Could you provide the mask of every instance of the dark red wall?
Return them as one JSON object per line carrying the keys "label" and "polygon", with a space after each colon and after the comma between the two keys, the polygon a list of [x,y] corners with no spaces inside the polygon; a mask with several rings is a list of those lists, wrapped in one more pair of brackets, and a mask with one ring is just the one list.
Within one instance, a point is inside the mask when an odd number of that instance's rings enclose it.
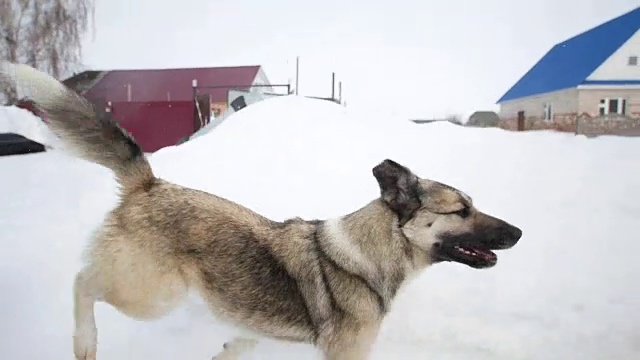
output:
{"label": "dark red wall", "polygon": [[124,128],[132,134],[135,139],[141,146],[144,152],[153,152],[164,147],[174,145],[183,137],[193,134],[196,130],[194,123],[194,106],[192,101],[161,101],[157,102],[111,102],[111,112],[114,119]]}

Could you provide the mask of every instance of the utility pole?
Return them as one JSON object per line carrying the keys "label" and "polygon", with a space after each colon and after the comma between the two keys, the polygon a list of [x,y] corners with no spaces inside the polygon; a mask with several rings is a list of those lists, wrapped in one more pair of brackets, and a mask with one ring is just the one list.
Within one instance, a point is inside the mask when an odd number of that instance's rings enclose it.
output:
{"label": "utility pole", "polygon": [[298,95],[299,93],[299,56],[297,56],[296,59],[296,67],[295,86],[295,94]]}
{"label": "utility pole", "polygon": [[335,83],[336,79],[335,72],[332,72],[332,83],[331,98],[332,100],[336,100],[335,95]]}

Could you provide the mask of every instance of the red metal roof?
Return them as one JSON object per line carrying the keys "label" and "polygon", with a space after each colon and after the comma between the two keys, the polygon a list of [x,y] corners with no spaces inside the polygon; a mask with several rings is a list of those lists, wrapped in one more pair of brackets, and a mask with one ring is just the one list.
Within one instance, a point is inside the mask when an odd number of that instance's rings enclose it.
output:
{"label": "red metal roof", "polygon": [[[130,70],[117,70],[109,71],[84,95],[88,98],[115,102],[128,101],[142,102],[147,101],[193,101],[192,80],[196,79],[199,86],[225,86],[230,85],[240,89],[247,89],[254,81],[260,69],[260,66],[239,66],[237,67],[189,68],[181,69],[152,69]],[[227,101],[227,89],[198,89],[198,94],[211,94],[213,101]]]}

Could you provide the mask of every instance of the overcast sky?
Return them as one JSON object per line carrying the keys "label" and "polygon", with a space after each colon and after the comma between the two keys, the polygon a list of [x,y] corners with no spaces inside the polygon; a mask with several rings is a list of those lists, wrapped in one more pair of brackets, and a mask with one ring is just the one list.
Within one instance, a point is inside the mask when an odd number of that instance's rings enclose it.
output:
{"label": "overcast sky", "polygon": [[527,1],[505,0],[452,0],[447,2],[410,0],[354,0],[350,2],[334,0],[312,1],[288,0],[191,0],[169,1],[145,0],[96,0],[96,33],[86,39],[83,64],[88,68],[102,69],[185,67],[259,64],[263,66],[272,83],[286,83],[295,79],[295,57],[300,55],[300,92],[305,95],[330,96],[332,70],[343,83],[344,97],[349,107],[413,118],[428,118],[453,114],[467,114],[475,110],[496,109],[495,101],[554,44],[638,6],[638,0],[547,0]]}

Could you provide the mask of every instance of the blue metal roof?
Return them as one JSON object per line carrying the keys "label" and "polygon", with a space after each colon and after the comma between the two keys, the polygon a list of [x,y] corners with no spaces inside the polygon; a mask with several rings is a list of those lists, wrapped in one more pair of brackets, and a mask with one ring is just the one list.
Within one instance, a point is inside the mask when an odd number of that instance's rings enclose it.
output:
{"label": "blue metal roof", "polygon": [[[556,45],[548,52],[514,85],[499,99],[497,103],[524,97],[568,88],[572,88],[584,83],[588,77],[640,28],[640,7],[635,9]],[[638,79],[629,79],[633,83],[637,83]]]}

